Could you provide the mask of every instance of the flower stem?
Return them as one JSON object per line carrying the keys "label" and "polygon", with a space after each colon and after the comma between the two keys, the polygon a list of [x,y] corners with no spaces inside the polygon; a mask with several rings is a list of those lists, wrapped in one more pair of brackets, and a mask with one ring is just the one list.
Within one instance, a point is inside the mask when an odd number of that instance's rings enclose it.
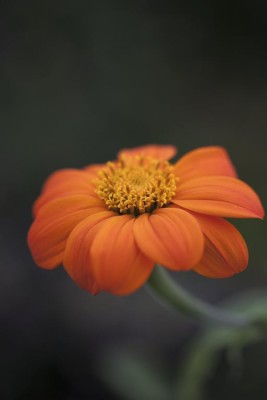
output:
{"label": "flower stem", "polygon": [[189,316],[215,324],[220,324],[235,327],[242,327],[250,325],[252,321],[246,316],[241,313],[228,312],[214,306],[208,304],[192,295],[183,288],[176,282],[174,282],[165,270],[156,265],[148,281],[148,285],[155,295],[176,310]]}

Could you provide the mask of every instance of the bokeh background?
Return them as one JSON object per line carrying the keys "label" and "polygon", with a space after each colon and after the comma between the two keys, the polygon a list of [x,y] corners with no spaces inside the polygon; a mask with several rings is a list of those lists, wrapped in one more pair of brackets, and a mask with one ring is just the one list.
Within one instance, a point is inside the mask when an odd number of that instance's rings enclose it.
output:
{"label": "bokeh background", "polygon": [[[0,248],[0,312],[1,334],[0,364],[1,398],[9,400],[40,399],[128,399],[107,376],[119,361],[126,365],[133,354],[158,370],[171,385],[183,369],[191,343],[200,333],[200,327],[192,321],[169,312],[156,302],[144,288],[129,297],[119,298],[104,294],[94,297],[78,288],[60,268],[52,272],[43,271],[33,264],[26,242],[26,234],[32,220],[31,207],[45,178],[57,168],[78,167],[113,159],[118,149],[149,143],[169,143],[177,145],[181,154],[199,146],[219,144],[226,147],[237,167],[240,177],[251,184],[265,202],[266,197],[267,93],[266,21],[267,13],[266,2],[262,0],[212,1],[159,1],[79,0],[13,1],[0,2],[0,132],[1,137]],[[257,221],[238,221],[237,225],[242,231],[250,249],[250,266],[244,273],[228,280],[207,280],[193,273],[176,273],[175,278],[196,295],[214,304],[248,289],[258,288],[267,289],[266,223]],[[264,338],[259,343],[247,345],[242,351],[243,360],[237,373],[232,373],[224,351],[220,352],[205,384],[205,399],[267,399],[267,343]],[[120,380],[133,390],[135,383],[122,375]]]}

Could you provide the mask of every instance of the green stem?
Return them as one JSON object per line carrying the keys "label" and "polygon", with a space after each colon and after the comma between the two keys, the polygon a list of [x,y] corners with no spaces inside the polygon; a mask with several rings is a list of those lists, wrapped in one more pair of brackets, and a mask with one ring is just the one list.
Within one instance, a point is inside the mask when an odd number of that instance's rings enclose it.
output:
{"label": "green stem", "polygon": [[154,294],[166,303],[176,310],[181,312],[189,316],[208,322],[230,326],[235,327],[242,327],[250,325],[252,321],[247,317],[241,314],[234,313],[225,311],[214,306],[208,304],[203,301],[198,299],[192,295],[173,281],[165,270],[165,269],[156,265],[148,281],[148,285]]}

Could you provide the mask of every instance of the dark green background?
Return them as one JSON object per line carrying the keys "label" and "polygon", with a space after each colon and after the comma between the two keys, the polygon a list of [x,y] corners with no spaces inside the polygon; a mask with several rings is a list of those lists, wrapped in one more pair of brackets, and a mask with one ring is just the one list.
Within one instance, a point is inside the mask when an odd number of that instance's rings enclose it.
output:
{"label": "dark green background", "polygon": [[[26,244],[26,234],[31,222],[31,206],[45,178],[54,170],[66,167],[81,167],[87,164],[113,159],[118,149],[149,143],[171,143],[177,145],[181,154],[199,146],[219,144],[227,148],[242,178],[254,187],[265,203],[266,196],[267,92],[266,22],[267,12],[265,0],[222,1],[96,1],[30,1],[0,1],[0,89],[1,181],[0,206],[1,226],[0,236],[1,264],[0,311],[1,333],[2,398],[7,400],[38,399],[64,399],[111,398],[111,391],[102,383],[96,370],[100,357],[111,349],[128,349],[156,362],[171,378],[186,356],[186,344],[199,333],[197,326],[184,318],[169,313],[155,302],[144,289],[129,297],[117,298],[104,294],[94,297],[75,286],[61,268],[53,272],[42,271],[34,265]],[[176,278],[197,295],[214,303],[250,287],[267,287],[266,224],[258,221],[239,221],[238,225],[249,245],[251,258],[248,270],[236,277],[226,280],[208,280],[191,273],[174,274]],[[244,363],[245,373],[234,382],[227,380],[227,368],[222,359],[208,384],[209,399],[267,398],[266,369],[266,346],[263,342],[258,348],[251,347],[246,353]]]}

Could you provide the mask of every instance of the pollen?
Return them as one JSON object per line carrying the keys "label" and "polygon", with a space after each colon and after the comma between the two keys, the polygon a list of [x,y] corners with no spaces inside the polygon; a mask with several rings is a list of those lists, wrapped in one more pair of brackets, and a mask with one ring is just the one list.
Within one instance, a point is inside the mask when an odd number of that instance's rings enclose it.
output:
{"label": "pollen", "polygon": [[173,168],[169,162],[148,157],[142,156],[136,156],[124,158],[123,156],[116,162],[110,162],[98,173],[98,177],[94,182],[96,186],[96,193],[106,204],[109,210],[115,211],[119,214],[131,214],[135,216],[146,213],[152,213],[155,209],[163,207],[168,205],[175,194],[176,190],[176,186],[179,179],[173,174]]}

